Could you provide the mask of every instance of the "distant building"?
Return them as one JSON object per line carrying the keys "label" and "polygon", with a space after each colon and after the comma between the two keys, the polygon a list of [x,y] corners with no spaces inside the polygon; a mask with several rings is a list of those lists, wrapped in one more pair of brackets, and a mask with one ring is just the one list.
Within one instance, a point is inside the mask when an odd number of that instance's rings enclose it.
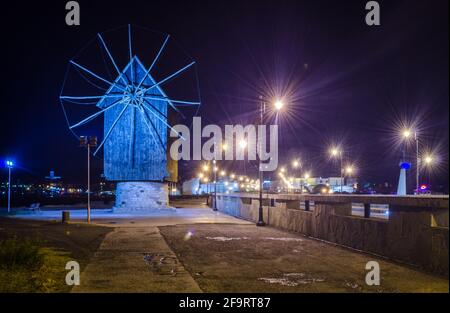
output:
{"label": "distant building", "polygon": [[238,183],[234,181],[222,180],[217,181],[217,184],[214,184],[214,182],[208,182],[202,183],[199,178],[193,178],[182,183],[182,195],[196,195],[209,194],[214,193],[215,189],[219,193],[227,193],[239,191],[240,187]]}
{"label": "distant building", "polygon": [[[270,191],[273,192],[277,192],[281,193],[286,192],[302,192],[306,193],[325,192],[341,192],[341,177],[330,177],[326,178],[322,177],[312,177],[307,179],[301,178],[291,178],[286,180],[288,181],[280,180],[272,181]],[[356,178],[342,178],[342,192],[350,193],[354,193],[358,187]]]}
{"label": "distant building", "polygon": [[182,194],[185,195],[197,195],[199,194],[200,184],[200,179],[198,178],[194,178],[183,182],[182,187]]}

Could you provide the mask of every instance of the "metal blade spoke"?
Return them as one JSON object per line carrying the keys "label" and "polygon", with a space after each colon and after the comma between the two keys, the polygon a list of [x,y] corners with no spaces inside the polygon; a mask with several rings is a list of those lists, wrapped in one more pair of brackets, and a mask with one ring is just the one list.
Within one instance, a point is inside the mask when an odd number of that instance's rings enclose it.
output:
{"label": "metal blade spoke", "polygon": [[121,103],[121,100],[117,100],[117,101],[111,104],[111,105],[104,109],[84,119],[76,124],[69,127],[69,129],[74,129],[72,128],[78,127],[90,121],[111,108],[116,106],[117,104]]}
{"label": "metal blade spoke", "polygon": [[165,40],[162,45],[158,53],[154,59],[152,63],[147,71],[139,83],[137,87],[138,88],[140,87],[145,80],[149,74],[153,67],[156,63],[165,47],[170,37],[170,35],[167,35]]}
{"label": "metal blade spoke", "polygon": [[163,119],[160,117],[147,106],[147,102],[141,102],[141,103],[143,106],[145,108],[157,118],[162,122],[169,128],[172,130],[179,136],[184,140],[186,139],[183,136],[167,123],[165,119]]}
{"label": "metal blade spoke", "polygon": [[191,63],[182,68],[160,81],[145,89],[144,94],[153,88],[158,86],[164,83],[180,74],[195,64],[195,62],[191,62]]}
{"label": "metal blade spoke", "polygon": [[116,87],[121,90],[125,92],[126,92],[126,89],[125,89],[119,85],[111,82],[105,79],[94,73],[88,69],[79,64],[72,60],[71,59],[70,63],[76,66],[86,72],[98,79],[110,85],[111,86]]}
{"label": "metal blade spoke", "polygon": [[125,84],[126,85],[129,83],[124,79],[122,74],[119,69],[113,57],[108,48],[101,35],[99,33],[98,36],[111,61],[115,68],[119,76],[123,81]]}
{"label": "metal blade spoke", "polygon": [[161,97],[149,96],[145,96],[142,98],[149,100],[155,100],[166,101],[174,103],[178,103],[182,104],[195,106],[196,105],[200,105],[200,102],[189,101],[179,100],[174,100],[167,97]]}
{"label": "metal blade spoke", "polygon": [[131,28],[131,26],[132,25],[128,24],[128,36],[129,50],[130,64],[131,80],[131,84],[135,83],[134,82],[134,68],[133,64],[132,47]]}
{"label": "metal blade spoke", "polygon": [[118,94],[116,95],[110,94],[106,95],[100,96],[60,96],[60,99],[79,100],[86,100],[95,99],[110,98],[114,98],[123,97],[123,94]]}

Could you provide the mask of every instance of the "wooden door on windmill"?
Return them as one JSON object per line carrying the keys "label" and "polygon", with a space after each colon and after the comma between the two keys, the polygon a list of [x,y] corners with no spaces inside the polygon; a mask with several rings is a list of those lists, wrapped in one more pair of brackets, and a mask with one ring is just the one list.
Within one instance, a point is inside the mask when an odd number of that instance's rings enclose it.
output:
{"label": "wooden door on windmill", "polygon": [[159,86],[155,86],[155,81],[147,71],[136,55],[125,68],[121,75],[115,80],[114,84],[97,104],[100,109],[111,108],[104,112],[104,138],[107,138],[104,144],[104,174],[106,179],[112,181],[163,181],[167,175],[167,158],[166,154],[167,148],[167,114],[169,102],[165,100],[167,96]]}

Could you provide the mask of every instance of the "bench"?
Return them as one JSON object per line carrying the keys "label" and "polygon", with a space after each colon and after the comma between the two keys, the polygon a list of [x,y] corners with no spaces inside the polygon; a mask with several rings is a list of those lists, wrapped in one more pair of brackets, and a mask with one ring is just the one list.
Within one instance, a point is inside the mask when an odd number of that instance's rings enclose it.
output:
{"label": "bench", "polygon": [[29,208],[30,211],[37,212],[35,211],[39,212],[41,211],[40,208],[40,203],[32,203]]}

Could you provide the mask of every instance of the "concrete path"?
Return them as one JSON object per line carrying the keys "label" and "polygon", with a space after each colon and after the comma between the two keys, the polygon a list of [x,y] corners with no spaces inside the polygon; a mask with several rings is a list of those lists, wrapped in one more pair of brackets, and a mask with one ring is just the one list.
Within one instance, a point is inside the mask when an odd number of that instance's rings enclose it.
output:
{"label": "concrete path", "polygon": [[176,257],[160,234],[157,227],[118,227],[106,236],[99,249],[81,275],[80,286],[73,288],[72,292],[191,292],[201,292],[200,288]]}
{"label": "concrete path", "polygon": [[114,227],[114,231],[108,234],[81,275],[80,279],[81,285],[73,288],[71,292],[202,292],[199,287],[166,243],[159,231],[158,226],[196,223],[223,223],[246,224],[250,223],[207,209],[184,209],[157,215],[150,217],[126,218],[110,216],[99,219],[94,223],[100,225]]}

